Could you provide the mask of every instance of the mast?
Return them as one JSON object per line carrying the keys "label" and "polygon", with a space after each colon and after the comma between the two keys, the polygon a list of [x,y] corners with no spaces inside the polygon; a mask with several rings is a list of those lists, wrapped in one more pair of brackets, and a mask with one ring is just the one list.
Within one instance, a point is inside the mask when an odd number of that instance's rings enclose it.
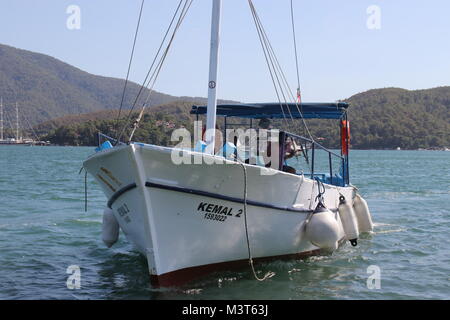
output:
{"label": "mast", "polygon": [[3,124],[3,100],[1,96],[0,101],[0,141],[4,140],[4,136],[3,133],[4,129]]}
{"label": "mast", "polygon": [[19,133],[19,118],[18,105],[16,101],[16,138],[18,142],[20,140]]}
{"label": "mast", "polygon": [[211,29],[210,56],[209,74],[208,91],[207,117],[206,134],[206,153],[214,154],[215,144],[216,113],[217,103],[217,76],[219,52],[220,21],[221,17],[221,0],[213,0],[212,12]]}

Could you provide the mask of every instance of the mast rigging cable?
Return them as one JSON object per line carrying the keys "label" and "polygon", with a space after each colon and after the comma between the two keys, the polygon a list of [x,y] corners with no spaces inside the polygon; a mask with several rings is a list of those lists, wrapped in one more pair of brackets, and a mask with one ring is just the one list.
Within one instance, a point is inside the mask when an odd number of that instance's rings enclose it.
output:
{"label": "mast rigging cable", "polygon": [[117,131],[122,108],[123,106],[124,99],[127,86],[130,72],[133,59],[134,55],[135,47],[139,30],[140,24],[141,19],[145,0],[142,0],[139,15],[138,21],[135,33],[134,38],[131,54],[128,66],[128,68],[121,99],[119,110],[114,130],[114,131],[117,136]]}
{"label": "mast rigging cable", "polygon": [[[146,108],[151,94],[162,67],[178,29],[185,17],[191,5],[193,0],[190,0],[189,5],[186,7],[188,3],[187,1],[184,6],[179,19],[170,40],[163,54],[158,63],[157,67],[148,81],[146,86],[149,90],[147,97],[143,104],[141,111],[138,117],[134,123],[132,131],[129,138],[128,142],[131,142],[133,136],[137,128]],[[150,83],[153,79],[153,81],[150,87]]]}
{"label": "mast rigging cable", "polygon": [[[248,0],[249,4],[261,43],[272,80],[284,118],[285,117],[285,113],[283,109],[283,103],[280,98],[280,91],[288,110],[290,114],[290,108],[288,106],[288,100],[286,96],[291,97],[291,100],[295,105],[300,115],[305,129],[308,135],[313,142],[315,141],[306,123],[301,111],[301,106],[293,95],[289,84],[272,46],[254,6],[252,0]],[[291,113],[290,117],[293,123],[294,119]],[[293,17],[293,8],[291,12],[291,17]],[[277,78],[277,81],[273,80]]]}
{"label": "mast rigging cable", "polygon": [[[122,130],[117,139],[116,144],[118,143],[125,132],[129,123],[133,111],[142,93],[144,88],[148,88],[148,87],[152,81],[151,88],[140,113],[138,117],[134,123],[132,132],[128,140],[130,141],[142,117],[154,85],[164,62],[171,45],[178,29],[185,17],[193,1],[194,0],[180,0],[178,5],[172,18],[150,67],[137,95],[129,112]],[[177,23],[173,30],[172,35],[164,51],[157,64],[155,70],[154,68],[156,62],[161,52],[163,46],[177,16],[178,16]],[[180,8],[184,1],[184,6],[179,14]]]}
{"label": "mast rigging cable", "polygon": [[293,40],[295,56],[296,65],[297,81],[298,86],[297,89],[298,102],[301,102],[301,90],[300,83],[299,66],[298,62],[297,45],[296,40],[295,25],[294,21],[295,21],[294,17],[293,0],[290,1],[291,16],[291,20],[293,36]]}

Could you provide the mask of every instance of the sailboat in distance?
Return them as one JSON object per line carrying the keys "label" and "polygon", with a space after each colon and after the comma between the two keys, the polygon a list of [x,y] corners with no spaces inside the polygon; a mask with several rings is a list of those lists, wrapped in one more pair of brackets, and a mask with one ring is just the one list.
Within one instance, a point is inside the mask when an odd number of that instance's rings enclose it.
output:
{"label": "sailboat in distance", "polygon": [[[40,141],[29,121],[27,117],[22,114],[23,119],[25,119],[28,125],[29,130],[32,132],[37,139],[36,140],[22,136],[25,132],[24,128],[21,128],[19,118],[19,107],[16,101],[15,106],[14,117],[10,117],[8,115],[4,110],[3,97],[0,97],[0,145],[19,146],[23,145],[28,146],[38,145],[42,146],[46,145],[50,145],[50,141]],[[5,117],[9,123],[9,135],[11,132],[13,137],[7,137],[8,134],[5,131],[5,125],[4,127]],[[10,119],[13,118],[16,120],[15,121]]]}
{"label": "sailboat in distance", "polygon": [[[10,117],[9,119],[4,111],[3,101],[3,97],[0,97],[0,145],[21,145],[28,144],[30,140],[25,140],[21,135],[19,121],[19,110],[17,102],[15,104],[15,117],[14,115],[15,120],[14,127]],[[4,115],[9,121],[10,129],[13,133],[14,138],[5,138]]]}
{"label": "sailboat in distance", "polygon": [[[333,251],[348,240],[355,246],[360,233],[372,231],[372,222],[367,204],[350,183],[349,166],[350,131],[348,117],[349,105],[345,103],[304,103],[294,97],[289,101],[281,69],[252,1],[248,1],[269,68],[276,89],[278,102],[269,103],[217,104],[216,94],[218,86],[217,75],[221,10],[221,0],[212,0],[211,39],[207,106],[193,106],[191,112],[199,120],[206,116],[206,127],[197,126],[193,147],[180,144],[172,148],[131,141],[146,106],[145,101],[127,141],[122,141],[126,127],[114,138],[99,134],[105,140],[83,164],[84,169],[95,178],[108,199],[103,218],[103,239],[108,246],[115,244],[120,228],[126,236],[147,259],[150,277],[153,284],[159,286],[181,285],[210,272],[248,267],[249,263],[256,278],[261,279],[257,272],[258,262],[276,259],[296,259]],[[318,119],[339,120],[341,131],[341,153],[329,150],[317,142],[308,132],[305,119]],[[181,0],[176,12],[172,32],[160,60],[156,59],[154,77],[144,80],[152,88],[175,34],[182,22],[192,1]],[[289,131],[293,123],[305,124],[308,137]],[[223,136],[216,123],[217,116],[224,119]],[[235,119],[248,123],[248,127],[236,127]],[[280,123],[281,129],[272,128],[275,123]],[[286,93],[282,98],[280,89]]]}

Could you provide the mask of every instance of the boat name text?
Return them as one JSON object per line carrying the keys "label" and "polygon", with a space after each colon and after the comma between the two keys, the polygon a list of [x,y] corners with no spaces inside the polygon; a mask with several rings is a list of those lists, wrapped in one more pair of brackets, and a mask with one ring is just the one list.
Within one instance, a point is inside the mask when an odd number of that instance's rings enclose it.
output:
{"label": "boat name text", "polygon": [[205,219],[214,220],[221,222],[224,222],[228,216],[241,217],[243,210],[241,209],[236,210],[234,208],[207,202],[200,202],[196,210],[199,212],[205,213],[204,217]]}

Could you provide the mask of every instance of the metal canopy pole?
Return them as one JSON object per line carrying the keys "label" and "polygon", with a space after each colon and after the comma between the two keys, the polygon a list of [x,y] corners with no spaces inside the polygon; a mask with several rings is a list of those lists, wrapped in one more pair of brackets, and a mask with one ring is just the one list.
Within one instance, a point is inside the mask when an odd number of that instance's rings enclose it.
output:
{"label": "metal canopy pole", "polygon": [[346,162],[346,183],[349,184],[350,184],[349,177],[349,160],[350,142],[350,125],[348,120],[347,113],[345,113],[345,119],[347,123],[348,129],[348,135],[346,143],[347,143],[347,147]]}

